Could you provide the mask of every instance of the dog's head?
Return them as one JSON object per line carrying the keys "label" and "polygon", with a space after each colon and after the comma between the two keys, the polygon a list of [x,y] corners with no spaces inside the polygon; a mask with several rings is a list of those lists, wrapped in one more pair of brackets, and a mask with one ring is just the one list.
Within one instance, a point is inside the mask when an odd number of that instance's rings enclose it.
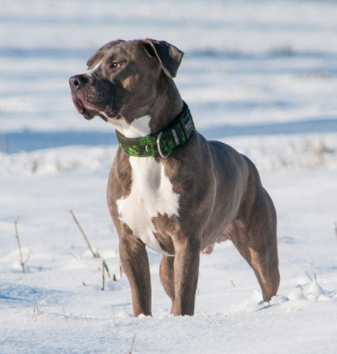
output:
{"label": "dog's head", "polygon": [[147,114],[146,109],[158,99],[158,91],[165,89],[158,84],[161,75],[171,78],[175,77],[184,53],[174,46],[164,41],[158,41],[150,39],[142,40],[126,41],[120,40],[109,42],[92,55],[87,62],[88,70],[69,79],[73,101],[77,110],[87,119],[91,119],[95,116],[99,116],[105,120],[124,118],[126,122],[130,123],[137,118]]}

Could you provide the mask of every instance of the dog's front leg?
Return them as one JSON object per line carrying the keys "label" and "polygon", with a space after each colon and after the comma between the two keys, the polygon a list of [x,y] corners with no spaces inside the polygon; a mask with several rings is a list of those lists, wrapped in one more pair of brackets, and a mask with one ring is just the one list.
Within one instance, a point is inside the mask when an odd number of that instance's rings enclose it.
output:
{"label": "dog's front leg", "polygon": [[120,257],[122,266],[125,272],[130,284],[132,295],[134,316],[136,317],[142,314],[149,316],[152,316],[151,309],[151,285],[148,255],[144,244],[132,235],[124,235],[120,239]]}
{"label": "dog's front leg", "polygon": [[173,313],[175,316],[186,315],[194,316],[195,298],[198,280],[200,255],[200,241],[197,239],[189,239],[188,237],[179,240],[175,245],[174,273],[175,291],[175,300],[173,306]]}

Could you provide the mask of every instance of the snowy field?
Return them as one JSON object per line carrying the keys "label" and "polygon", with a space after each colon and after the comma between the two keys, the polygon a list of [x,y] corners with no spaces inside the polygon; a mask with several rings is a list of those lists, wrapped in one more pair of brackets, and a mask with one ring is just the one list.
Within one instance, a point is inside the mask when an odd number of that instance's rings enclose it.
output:
{"label": "snowy field", "polygon": [[[337,1],[247,1],[185,0],[143,1],[129,0],[118,2],[103,0],[1,0],[0,7],[0,332],[0,354],[87,354],[91,353],[130,354],[132,340],[135,334],[132,354],[247,354],[337,354],[337,86]],[[117,237],[106,204],[107,177],[117,147],[114,132],[99,119],[85,121],[74,109],[69,92],[68,77],[84,69],[87,57],[104,43],[117,38],[129,39],[146,37],[168,40],[186,53],[176,80],[183,98],[189,104],[198,129],[208,138],[225,141],[252,159],[259,168],[264,185],[274,200],[278,214],[278,235],[281,281],[278,295],[268,304],[262,303],[260,289],[253,273],[230,242],[217,245],[212,255],[202,255],[195,316],[174,318],[169,315],[170,303],[159,282],[160,255],[149,250],[153,291],[153,318],[133,318],[129,284],[120,271]],[[74,212],[99,257],[94,259],[71,216],[70,209]],[[21,268],[19,250],[15,236],[15,221],[21,243],[25,274]],[[105,290],[101,288],[103,259],[111,275],[105,274]]]}

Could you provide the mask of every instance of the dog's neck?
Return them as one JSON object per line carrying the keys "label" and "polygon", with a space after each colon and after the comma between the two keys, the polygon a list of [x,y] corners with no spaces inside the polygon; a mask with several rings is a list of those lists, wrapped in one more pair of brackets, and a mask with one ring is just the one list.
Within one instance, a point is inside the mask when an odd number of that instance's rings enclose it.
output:
{"label": "dog's neck", "polygon": [[173,80],[164,76],[156,88],[157,95],[153,103],[149,105],[150,108],[140,116],[136,117],[129,123],[130,119],[126,119],[122,117],[117,118],[119,119],[106,117],[107,122],[111,125],[121,134],[127,138],[138,138],[156,134],[168,127],[175,118],[182,112],[184,105],[178,90]]}
{"label": "dog's neck", "polygon": [[151,130],[150,126],[151,116],[146,115],[135,120],[130,124],[122,117],[118,120],[113,118],[107,118],[108,123],[114,127],[118,132],[127,138],[138,138],[146,136],[151,134]]}
{"label": "dog's neck", "polygon": [[168,127],[171,123],[181,112],[183,108],[184,104],[179,92],[173,80],[164,75],[160,81],[157,91],[161,93],[155,101],[150,114],[151,118],[150,124],[151,134],[157,134],[161,131]]}
{"label": "dog's neck", "polygon": [[116,131],[120,146],[123,151],[132,156],[139,157],[160,157],[165,158],[169,157],[171,153],[187,143],[191,135],[195,129],[193,119],[189,109],[185,102],[182,110],[171,123],[157,134],[147,134],[151,131],[148,123],[152,120],[150,116],[145,116],[138,119],[129,125],[123,127],[123,134],[120,129]]}

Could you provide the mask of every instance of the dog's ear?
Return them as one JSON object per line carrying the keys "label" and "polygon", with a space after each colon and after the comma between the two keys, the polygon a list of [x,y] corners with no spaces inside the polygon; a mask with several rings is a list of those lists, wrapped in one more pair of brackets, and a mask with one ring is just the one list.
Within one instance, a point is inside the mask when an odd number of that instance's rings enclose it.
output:
{"label": "dog's ear", "polygon": [[165,41],[159,41],[151,39],[147,39],[143,41],[147,54],[153,57],[157,57],[164,71],[169,77],[174,78],[176,75],[184,54],[184,53],[174,46],[170,44]]}

